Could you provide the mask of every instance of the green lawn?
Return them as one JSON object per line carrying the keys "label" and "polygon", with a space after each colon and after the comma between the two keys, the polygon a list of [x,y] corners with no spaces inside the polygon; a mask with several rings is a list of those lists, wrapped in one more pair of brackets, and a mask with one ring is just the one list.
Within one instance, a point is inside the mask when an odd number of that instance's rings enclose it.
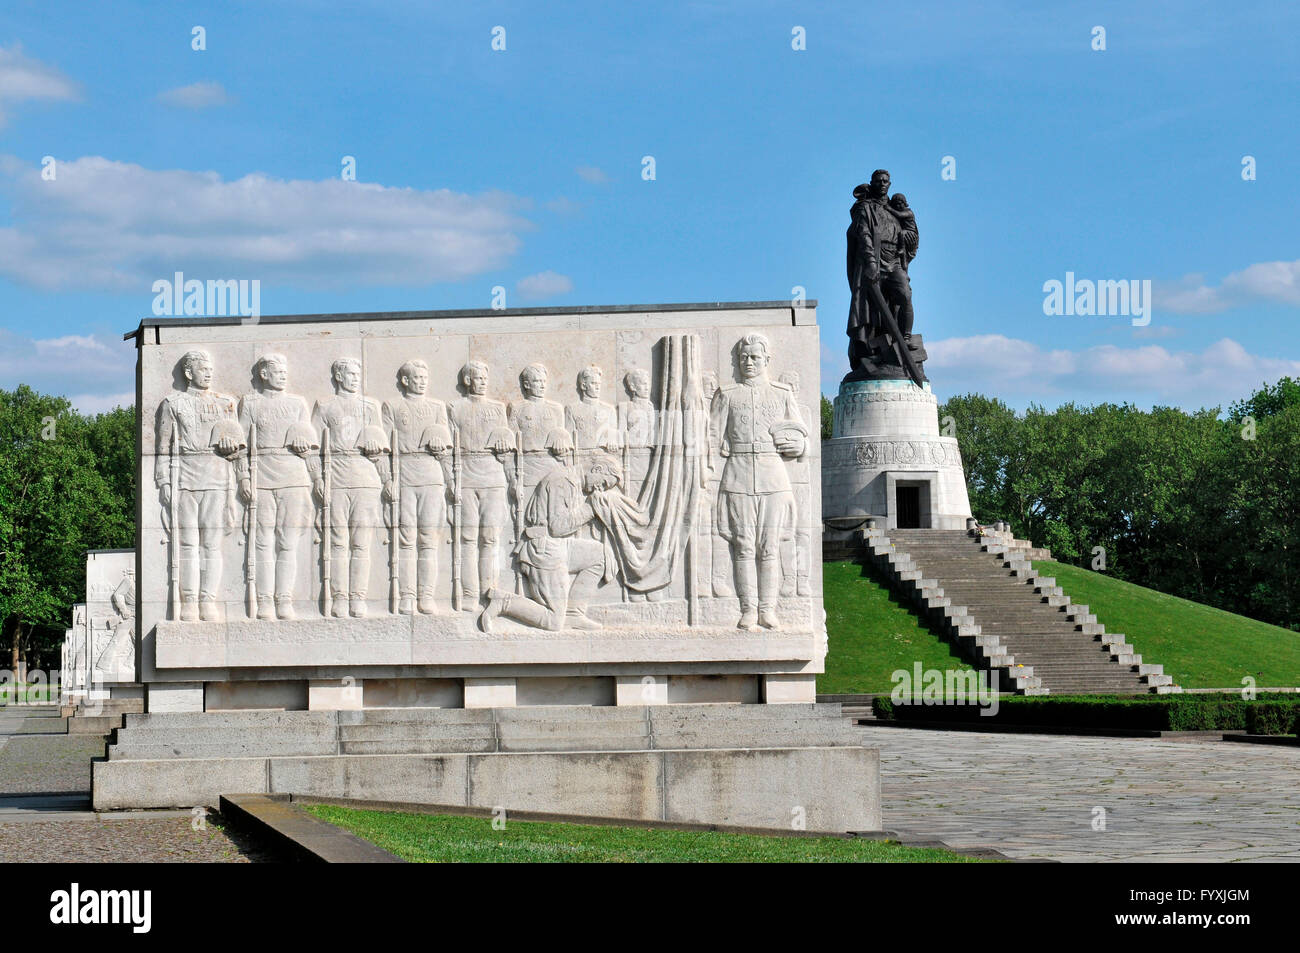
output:
{"label": "green lawn", "polygon": [[346,829],[411,862],[857,862],[888,863],[917,862],[984,862],[940,849],[907,847],[890,841],[825,837],[779,837],[703,831],[682,831],[507,820],[503,830],[494,830],[491,818],[371,811],[324,805],[305,806],[306,812]]}
{"label": "green lawn", "polygon": [[1108,575],[1053,561],[1035,561],[1035,568],[1055,578],[1074,603],[1086,604],[1108,631],[1124,633],[1146,662],[1158,663],[1184,688],[1241,688],[1243,676],[1254,676],[1258,688],[1300,686],[1300,634],[1282,628],[1114,579]]}
{"label": "green lawn", "polygon": [[829,648],[825,673],[818,676],[817,691],[824,694],[876,692],[889,692],[895,684],[890,680],[891,673],[900,668],[911,672],[915,663],[920,660],[924,669],[965,670],[971,668],[948,644],[932,633],[885,588],[863,574],[862,566],[846,562],[824,563],[824,601],[827,617]]}

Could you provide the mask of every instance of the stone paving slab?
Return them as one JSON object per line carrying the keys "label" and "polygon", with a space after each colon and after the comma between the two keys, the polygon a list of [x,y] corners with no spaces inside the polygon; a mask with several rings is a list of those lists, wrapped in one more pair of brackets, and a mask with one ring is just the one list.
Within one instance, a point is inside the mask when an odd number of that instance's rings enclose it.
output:
{"label": "stone paving slab", "polygon": [[220,824],[217,818],[209,817],[199,830],[195,830],[190,816],[177,816],[170,811],[166,816],[94,817],[86,821],[73,816],[57,820],[7,822],[0,817],[0,863],[107,862],[156,863],[160,862],[239,863],[270,861],[282,859],[262,844],[239,831]]}
{"label": "stone paving slab", "polygon": [[48,792],[91,792],[91,760],[104,755],[105,741],[100,736],[36,735],[17,735],[4,738],[0,751],[0,794]]}
{"label": "stone paving slab", "polygon": [[[1063,862],[1272,861],[1300,862],[1300,749],[1200,741],[979,733],[861,727],[865,743],[880,746],[884,828],[936,837],[955,847],[992,847],[1014,858],[1059,860]],[[1093,830],[1098,808],[1104,809],[1105,830]]]}

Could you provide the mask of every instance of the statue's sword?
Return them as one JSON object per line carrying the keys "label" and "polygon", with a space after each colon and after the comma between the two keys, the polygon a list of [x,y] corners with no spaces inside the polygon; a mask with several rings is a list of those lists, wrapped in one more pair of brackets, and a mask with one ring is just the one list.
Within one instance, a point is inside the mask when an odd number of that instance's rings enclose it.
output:
{"label": "statue's sword", "polygon": [[893,311],[888,305],[883,296],[878,281],[867,281],[874,302],[882,314],[886,325],[885,329],[890,335],[910,377],[918,387],[923,387],[924,377],[912,357],[909,349],[899,330]]}

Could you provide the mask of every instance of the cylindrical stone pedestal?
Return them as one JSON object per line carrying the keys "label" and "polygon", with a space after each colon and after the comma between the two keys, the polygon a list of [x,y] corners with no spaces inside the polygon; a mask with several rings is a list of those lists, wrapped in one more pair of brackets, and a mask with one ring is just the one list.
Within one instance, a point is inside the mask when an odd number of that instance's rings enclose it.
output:
{"label": "cylindrical stone pedestal", "polygon": [[882,528],[964,529],[971,512],[957,438],[941,435],[936,399],[927,383],[923,389],[907,379],[844,382],[834,403],[833,438],[823,444],[823,517],[829,537],[837,530],[852,531],[856,522],[874,517]]}

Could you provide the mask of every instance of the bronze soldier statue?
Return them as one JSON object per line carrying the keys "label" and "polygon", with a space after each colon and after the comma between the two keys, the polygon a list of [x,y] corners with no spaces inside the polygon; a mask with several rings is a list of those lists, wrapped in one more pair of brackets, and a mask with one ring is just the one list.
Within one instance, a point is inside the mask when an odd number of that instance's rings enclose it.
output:
{"label": "bronze soldier statue", "polygon": [[890,174],[885,170],[874,171],[870,182],[854,189],[855,203],[851,210],[851,223],[847,232],[847,274],[852,296],[847,332],[850,339],[849,355],[851,370],[846,380],[911,379],[920,386],[925,380],[922,364],[927,356],[919,336],[913,336],[913,307],[908,267],[918,248],[918,234],[915,216],[901,196],[892,203],[889,198]]}

